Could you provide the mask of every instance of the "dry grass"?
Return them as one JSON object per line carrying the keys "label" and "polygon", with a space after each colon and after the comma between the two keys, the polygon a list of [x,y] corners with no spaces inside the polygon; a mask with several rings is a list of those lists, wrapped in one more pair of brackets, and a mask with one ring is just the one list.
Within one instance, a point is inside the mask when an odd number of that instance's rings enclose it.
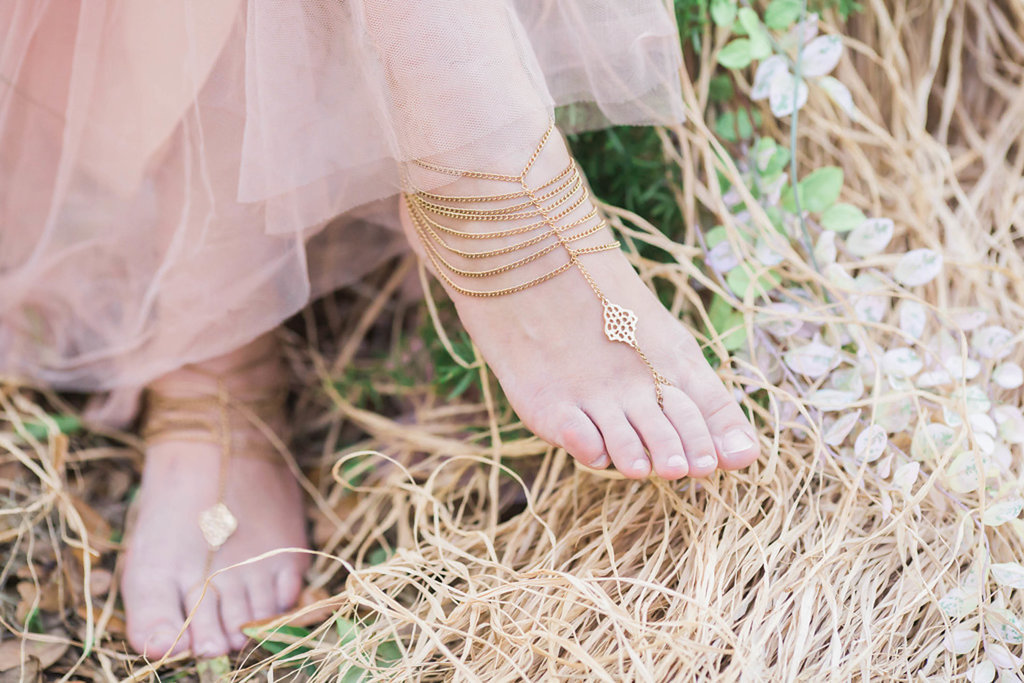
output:
{"label": "dry grass", "polygon": [[[54,396],[13,384],[0,384],[0,473],[5,491],[0,539],[4,544],[2,619],[5,631],[21,632],[27,621],[43,631],[0,641],[0,664],[28,661],[24,674],[83,680],[149,679],[158,666],[162,676],[253,678],[334,680],[349,665],[386,680],[957,680],[986,657],[1020,656],[1020,645],[1007,642],[1002,653],[990,627],[994,608],[1024,614],[1024,594],[993,581],[983,568],[1024,558],[1024,522],[984,525],[980,517],[995,501],[1024,495],[1024,455],[1014,443],[1001,481],[966,492],[951,486],[946,468],[960,450],[980,454],[971,428],[961,434],[958,449],[932,449],[914,485],[902,491],[879,464],[859,462],[848,445],[827,444],[822,433],[835,419],[806,399],[819,384],[778,366],[791,342],[755,326],[765,302],[738,300],[700,264],[700,235],[674,245],[641,218],[608,208],[627,240],[662,246],[676,262],[635,261],[643,275],[674,291],[677,312],[705,331],[707,294],[718,291],[744,312],[750,347],[736,352],[721,374],[748,391],[744,402],[761,424],[765,457],[747,471],[716,476],[706,482],[633,482],[581,470],[565,455],[516,429],[483,370],[481,388],[452,403],[431,387],[423,348],[393,345],[388,362],[359,360],[357,342],[386,350],[421,310],[395,303],[396,277],[373,293],[329,300],[303,318],[303,335],[289,337],[301,388],[295,407],[305,431],[298,453],[312,493],[309,507],[317,553],[306,607],[289,619],[309,629],[309,635],[267,637],[292,644],[274,657],[257,645],[231,662],[147,662],[126,653],[113,573],[117,533],[139,462],[134,443],[121,435],[96,433],[38,441],[26,435],[22,424],[72,410]],[[844,30],[848,52],[835,75],[850,88],[863,117],[853,124],[817,92],[801,115],[801,169],[837,164],[845,170],[844,200],[897,224],[891,252],[926,246],[944,252],[946,269],[937,281],[909,290],[887,282],[886,300],[915,300],[927,305],[930,334],[946,330],[967,356],[969,336],[958,331],[956,311],[974,306],[1021,339],[1024,328],[1024,270],[1018,232],[1024,224],[1024,6],[1011,0],[921,0],[893,5],[871,0]],[[815,294],[798,313],[824,331],[846,329],[864,357],[876,357],[900,339],[894,309],[879,322],[857,322],[847,289],[816,271],[794,247],[778,267],[789,284]],[[714,168],[736,179],[737,169],[723,166],[712,136],[696,115],[692,123],[664,134],[668,163],[679,164],[686,188],[677,197],[688,226],[728,219]],[[905,425],[889,434],[890,464],[905,459],[921,426],[970,411],[944,387],[884,393],[879,379],[859,401],[862,428],[886,412],[886,400],[909,406]],[[342,366],[371,367],[385,410],[374,413],[358,383],[332,383]],[[684,81],[691,108],[704,111],[711,71],[702,67]],[[958,585],[981,606],[950,618],[937,602]],[[942,643],[955,629],[984,631],[984,642],[957,656]],[[1003,404],[1021,406],[1021,389],[999,390],[987,381],[993,365],[984,361],[977,381]],[[839,255],[849,270],[892,267],[892,253],[858,261]],[[370,466],[374,473],[353,486],[348,462]],[[419,381],[404,386],[385,370],[406,367]],[[712,64],[710,32],[700,64]],[[725,358],[721,338],[702,339]],[[1024,345],[1017,344],[1007,360],[1022,362]],[[336,623],[359,622],[343,639]],[[763,214],[753,208],[753,219],[767,235]]]}

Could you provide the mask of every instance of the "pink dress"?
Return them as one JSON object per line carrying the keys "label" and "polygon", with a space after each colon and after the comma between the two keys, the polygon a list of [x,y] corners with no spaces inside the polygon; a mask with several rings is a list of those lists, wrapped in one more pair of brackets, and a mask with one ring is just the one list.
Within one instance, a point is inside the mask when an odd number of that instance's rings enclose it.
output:
{"label": "pink dress", "polygon": [[0,372],[65,389],[96,391],[142,384],[172,369],[229,351],[272,328],[326,291],[352,281],[403,248],[394,197],[402,188],[404,163],[417,158],[486,171],[517,162],[516,153],[532,149],[555,110],[564,132],[618,124],[676,123],[683,118],[678,76],[681,60],[672,14],[660,0],[5,0],[0,3]]}

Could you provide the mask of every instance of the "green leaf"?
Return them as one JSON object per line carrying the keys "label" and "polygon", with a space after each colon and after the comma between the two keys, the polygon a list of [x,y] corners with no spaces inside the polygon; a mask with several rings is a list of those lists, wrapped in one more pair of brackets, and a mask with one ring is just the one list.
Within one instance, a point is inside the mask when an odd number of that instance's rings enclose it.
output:
{"label": "green leaf", "polygon": [[781,278],[777,273],[770,271],[764,273],[754,280],[748,266],[742,263],[737,267],[732,269],[726,276],[726,281],[729,286],[738,297],[745,299],[749,290],[753,287],[755,296],[766,296],[768,292],[778,286],[781,282]]}
{"label": "green leaf", "polygon": [[789,147],[779,146],[773,154],[762,174],[766,178],[782,171],[786,166],[790,159],[790,152]]}
{"label": "green leaf", "polygon": [[741,38],[732,41],[723,48],[718,55],[718,63],[727,68],[736,69],[744,68],[750,64],[752,60],[751,49],[751,41],[745,38]]}
{"label": "green leaf", "polygon": [[355,639],[358,633],[358,627],[357,623],[353,621],[336,615],[335,620],[335,627],[341,645],[347,644]]}
{"label": "green leaf", "polygon": [[767,32],[764,26],[760,21],[756,12],[752,9],[748,7],[739,9],[738,16],[739,21],[749,37],[750,43],[750,55],[752,59],[763,59],[771,54],[771,43]]}
{"label": "green leaf", "polygon": [[[836,202],[842,187],[843,179],[843,170],[834,166],[828,166],[816,170],[803,179],[798,184],[798,189],[800,204],[800,211],[823,212]],[[796,211],[796,206],[793,196],[792,190],[783,193],[783,205],[787,210]]]}
{"label": "green leaf", "polygon": [[801,8],[801,3],[797,0],[772,0],[766,9],[764,18],[766,25],[770,28],[777,30],[783,30],[788,28],[794,24],[800,16]]}
{"label": "green leaf", "polygon": [[866,219],[865,215],[858,207],[845,203],[838,203],[833,205],[824,211],[821,216],[821,224],[825,229],[832,230],[836,232],[847,232],[861,225]]}
{"label": "green leaf", "polygon": [[373,566],[381,564],[387,561],[391,556],[393,554],[383,547],[378,547],[369,553],[366,560],[368,564]]}
{"label": "green leaf", "polygon": [[[302,627],[283,625],[267,632],[259,627],[251,627],[243,628],[243,633],[258,642],[262,648],[273,654],[277,654],[292,646],[294,654],[301,654],[311,651],[310,647],[302,645],[294,646],[295,640],[310,636],[310,631]],[[275,639],[274,636],[285,636],[280,639]]]}
{"label": "green leaf", "polygon": [[734,90],[732,82],[729,76],[725,74],[720,74],[710,79],[708,92],[709,98],[712,103],[720,103],[729,101],[734,95]]}
{"label": "green leaf", "polygon": [[[79,432],[83,426],[80,419],[73,415],[52,415],[51,418],[56,424],[59,433],[70,435]],[[49,427],[47,423],[33,421],[25,423],[25,430],[34,438],[38,440],[43,440],[48,437]]]}
{"label": "green leaf", "polygon": [[715,295],[708,310],[709,319],[714,330],[722,339],[723,344],[728,351],[733,351],[745,345],[747,340],[747,334],[743,315],[735,309],[722,297]]}
{"label": "green leaf", "polygon": [[708,249],[713,248],[722,242],[727,241],[728,237],[728,230],[723,226],[719,225],[712,228],[705,233],[705,243]]}
{"label": "green leaf", "polygon": [[385,665],[392,665],[402,659],[402,652],[398,645],[394,640],[384,642],[379,645],[376,652],[378,664]]}
{"label": "green leaf", "polygon": [[719,26],[731,26],[735,19],[737,14],[737,0],[711,0],[709,11],[712,19],[715,24]]}
{"label": "green leaf", "polygon": [[718,137],[727,142],[737,142],[736,125],[736,114],[732,111],[726,111],[716,118],[715,123],[715,132]]}
{"label": "green leaf", "polygon": [[739,138],[745,140],[750,139],[753,135],[753,125],[747,108],[741,107],[737,112],[736,121]]}

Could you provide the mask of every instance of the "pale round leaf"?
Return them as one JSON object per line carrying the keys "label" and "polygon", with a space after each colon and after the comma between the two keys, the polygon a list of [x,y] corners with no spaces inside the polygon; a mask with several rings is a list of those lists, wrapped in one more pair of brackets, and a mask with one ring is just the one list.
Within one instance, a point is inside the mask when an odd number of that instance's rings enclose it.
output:
{"label": "pale round leaf", "polygon": [[883,372],[898,378],[908,378],[913,376],[922,370],[923,366],[923,362],[918,354],[910,348],[906,347],[888,350],[883,356],[881,365]]}
{"label": "pale round leaf", "polygon": [[1024,588],[1024,566],[1018,563],[1011,562],[994,564],[990,566],[990,571],[993,578],[996,582],[1002,585],[1013,588]]}
{"label": "pale round leaf", "polygon": [[882,252],[892,239],[894,232],[894,224],[892,220],[885,218],[877,218],[867,220],[848,234],[845,240],[847,249],[852,253],[858,256],[864,257]]}
{"label": "pale round leaf", "polygon": [[751,92],[751,99],[757,101],[769,99],[773,81],[781,76],[789,76],[788,63],[782,55],[773,55],[760,62],[755,72],[754,80]]}
{"label": "pale round leaf", "polygon": [[829,230],[825,230],[821,234],[815,247],[814,252],[815,258],[819,266],[835,262],[837,254],[836,241],[836,232]]}
{"label": "pale round leaf", "polygon": [[946,472],[950,488],[959,493],[967,493],[978,489],[981,485],[982,479],[978,464],[979,456],[970,451],[965,451],[956,456],[948,467]]}
{"label": "pale round leaf", "polygon": [[772,113],[778,117],[787,116],[803,107],[808,97],[808,88],[806,82],[801,78],[798,82],[793,75],[787,72],[774,79],[770,85],[769,103]]}
{"label": "pale round leaf", "polygon": [[1013,654],[1004,646],[998,643],[986,641],[985,646],[985,651],[987,656],[993,663],[997,667],[1005,670],[1020,671],[1021,659]]}
{"label": "pale round leaf", "polygon": [[805,345],[791,349],[784,354],[783,359],[787,366],[794,371],[812,378],[822,377],[833,368],[838,358],[838,350],[816,341]]}
{"label": "pale round leaf", "polygon": [[843,46],[841,37],[837,35],[825,35],[814,38],[802,49],[799,55],[801,74],[809,77],[822,76],[832,71],[837,65],[843,53]]}
{"label": "pale round leaf", "polygon": [[919,286],[931,281],[941,272],[943,264],[943,258],[941,254],[929,249],[915,249],[905,254],[900,260],[893,273],[894,278],[900,283],[907,287]]}
{"label": "pale round leaf", "polygon": [[825,76],[818,81],[818,83],[837,106],[852,119],[856,120],[859,115],[859,113],[853,101],[852,95],[847,87],[832,76]]}
{"label": "pale round leaf", "polygon": [[986,312],[980,309],[974,308],[968,308],[951,312],[951,317],[955,325],[962,331],[971,331],[978,328],[986,322],[988,316]]}
{"label": "pale round leaf", "polygon": [[1014,389],[1020,387],[1024,382],[1024,371],[1019,364],[1008,362],[999,365],[993,370],[992,377],[993,381],[999,386],[1005,389]]}
{"label": "pale round leaf", "polygon": [[1012,644],[1019,644],[1024,643],[1024,622],[1010,610],[992,605],[986,607],[985,622],[986,626],[991,633],[1004,642]]}
{"label": "pale round leaf", "polygon": [[960,619],[966,617],[977,607],[978,603],[976,596],[972,594],[968,594],[959,588],[955,588],[941,598],[938,602],[940,609],[948,616],[952,619]]}
{"label": "pale round leaf", "polygon": [[839,446],[845,439],[856,424],[861,414],[861,409],[856,410],[845,414],[838,418],[824,433],[823,439],[826,444],[833,446]]}
{"label": "pale round leaf", "polygon": [[927,309],[924,305],[914,301],[906,300],[902,300],[898,307],[899,321],[899,328],[910,338],[914,340],[922,339],[927,323]]}
{"label": "pale round leaf", "polygon": [[916,431],[911,443],[910,453],[912,457],[918,460],[934,460],[940,457],[954,445],[956,438],[956,432],[949,426],[939,423],[930,423]]}
{"label": "pale round leaf", "polygon": [[971,345],[972,349],[984,358],[999,359],[1004,358],[1012,352],[1014,343],[1012,331],[997,325],[990,325],[977,330],[972,334]]}
{"label": "pale round leaf", "polygon": [[988,526],[998,526],[1018,517],[1024,507],[1024,502],[1020,499],[1011,499],[997,502],[989,505],[983,512],[981,518],[982,523]]}
{"label": "pale round leaf", "polygon": [[909,494],[920,472],[920,464],[917,462],[906,462],[898,467],[893,474],[893,484],[905,494]]}
{"label": "pale round leaf", "polygon": [[965,674],[966,680],[970,683],[990,683],[995,679],[996,671],[994,664],[990,661],[986,659],[977,664],[969,669]]}
{"label": "pale round leaf", "polygon": [[857,400],[859,395],[851,392],[832,389],[820,389],[813,392],[806,397],[806,401],[810,404],[824,411],[839,411],[845,409]]}
{"label": "pale round leaf", "polygon": [[857,438],[854,445],[854,453],[857,459],[862,462],[872,462],[878,459],[884,451],[888,442],[887,436],[883,428],[877,425],[871,425],[860,433]]}
{"label": "pale round leaf", "polygon": [[966,629],[954,629],[945,636],[943,643],[945,649],[958,655],[966,654],[975,650],[981,641],[981,636],[976,630]]}

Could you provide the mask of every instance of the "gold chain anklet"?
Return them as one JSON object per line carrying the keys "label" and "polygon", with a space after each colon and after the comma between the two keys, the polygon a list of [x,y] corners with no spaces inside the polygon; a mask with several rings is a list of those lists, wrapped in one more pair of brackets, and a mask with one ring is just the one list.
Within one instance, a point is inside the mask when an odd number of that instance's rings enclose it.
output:
{"label": "gold chain anklet", "polygon": [[[419,161],[414,162],[425,169],[446,175],[515,184],[521,189],[499,194],[460,196],[442,195],[414,189],[403,194],[412,223],[437,276],[455,292],[472,297],[496,297],[516,293],[538,285],[574,268],[580,272],[603,306],[604,332],[608,340],[629,345],[639,356],[651,373],[659,406],[663,406],[663,387],[671,384],[655,367],[636,341],[637,316],[633,311],[613,303],[601,290],[580,259],[584,255],[617,249],[621,244],[617,241],[577,248],[574,244],[608,226],[593,207],[580,218],[570,219],[588,201],[589,193],[574,159],[559,175],[534,188],[527,181],[527,176],[556,129],[552,122],[523,169],[517,176],[461,170]],[[553,268],[524,282],[493,290],[470,289],[455,282],[454,277],[476,279],[492,277],[515,270],[560,249],[568,259]],[[480,270],[471,270],[458,267],[445,257],[444,253],[471,260],[492,258],[514,253],[536,246],[535,250],[509,263]],[[491,250],[469,251],[459,249],[445,241],[442,235],[469,240],[485,240],[522,237],[521,241]],[[487,232],[467,232],[440,223],[445,218],[461,221],[527,223],[517,227]],[[471,208],[472,203],[489,208]]]}

